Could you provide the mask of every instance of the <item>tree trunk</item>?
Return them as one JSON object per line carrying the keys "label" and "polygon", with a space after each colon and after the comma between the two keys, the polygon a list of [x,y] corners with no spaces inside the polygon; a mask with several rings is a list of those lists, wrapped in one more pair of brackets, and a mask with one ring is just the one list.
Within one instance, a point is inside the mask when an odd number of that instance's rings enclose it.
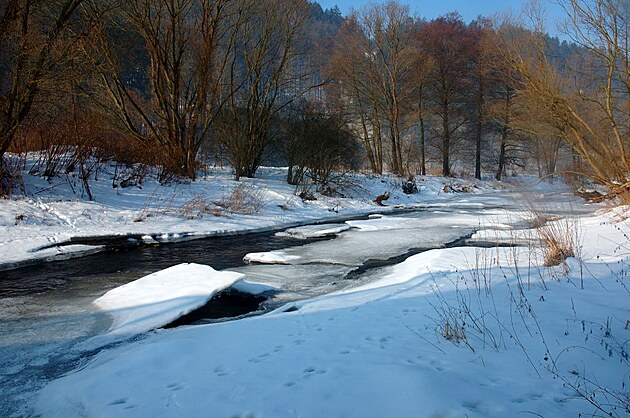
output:
{"label": "tree trunk", "polygon": [[376,142],[375,147],[376,145],[376,159],[378,171],[379,176],[383,171],[383,157],[382,138],[380,121],[377,118],[374,127],[375,131],[374,138]]}
{"label": "tree trunk", "polygon": [[498,181],[501,181],[502,175],[504,171],[505,165],[506,151],[507,135],[507,131],[506,127],[503,127],[501,135],[500,148],[498,166],[497,171],[495,177]]}
{"label": "tree trunk", "polygon": [[481,158],[482,128],[484,105],[484,94],[483,75],[480,71],[477,75],[478,80],[477,103],[476,102],[477,110],[476,121],[475,144],[475,178],[481,179]]}
{"label": "tree trunk", "polygon": [[421,114],[419,119],[420,123],[420,149],[421,171],[421,175],[426,175],[426,163],[425,136],[424,119]]}
{"label": "tree trunk", "polygon": [[2,132],[1,134],[0,132],[0,159],[1,161],[3,157],[6,152],[7,152],[10,145],[12,141],[13,134],[8,132],[6,133]]}
{"label": "tree trunk", "polygon": [[443,107],[444,111],[442,120],[443,124],[442,149],[442,175],[446,177],[450,176],[450,160],[449,162],[450,154],[450,129],[449,124],[448,103],[445,103]]}
{"label": "tree trunk", "polygon": [[481,152],[482,132],[481,119],[479,118],[477,122],[476,142],[475,165],[475,178],[481,179]]}
{"label": "tree trunk", "polygon": [[399,153],[398,145],[399,146],[396,136],[396,132],[394,126],[390,126],[390,132],[392,148],[392,169],[393,173],[397,175],[402,175],[398,157]]}

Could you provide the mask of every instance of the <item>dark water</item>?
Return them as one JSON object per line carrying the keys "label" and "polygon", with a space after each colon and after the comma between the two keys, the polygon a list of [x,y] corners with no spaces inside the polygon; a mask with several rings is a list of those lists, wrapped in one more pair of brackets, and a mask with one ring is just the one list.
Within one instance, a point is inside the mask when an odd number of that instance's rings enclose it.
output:
{"label": "dark water", "polygon": [[79,258],[32,265],[6,271],[0,271],[0,298],[38,294],[46,292],[65,292],[74,293],[89,284],[97,286],[100,281],[107,290],[113,286],[106,283],[110,281],[115,285],[135,279],[180,263],[196,263],[209,265],[218,270],[244,265],[243,258],[247,253],[267,251],[307,244],[316,240],[299,240],[283,237],[277,237],[274,232],[208,238],[183,242],[152,246],[133,247],[124,249],[107,251]]}
{"label": "dark water", "polygon": [[246,294],[232,289],[229,289],[220,293],[214,297],[205,305],[200,308],[193,311],[164,326],[163,328],[174,328],[179,326],[200,323],[207,323],[213,320],[219,320],[225,318],[241,318],[248,315],[265,313],[265,308],[261,305],[267,300],[267,296]]}
{"label": "dark water", "polygon": [[[113,251],[107,251],[79,258],[31,265],[9,271],[0,271],[0,382],[0,417],[14,417],[31,416],[32,412],[28,405],[34,392],[46,382],[86,363],[95,354],[107,346],[87,350],[76,347],[91,337],[106,331],[110,323],[107,315],[94,309],[91,302],[109,290],[146,275],[183,262],[191,262],[210,265],[217,270],[243,265],[243,256],[250,252],[260,252],[306,244],[314,241],[277,237],[271,232],[255,234],[219,237],[155,246],[132,247]],[[195,315],[205,318],[235,317],[256,310],[264,298],[226,292],[216,297],[204,308],[172,326],[194,322]]]}

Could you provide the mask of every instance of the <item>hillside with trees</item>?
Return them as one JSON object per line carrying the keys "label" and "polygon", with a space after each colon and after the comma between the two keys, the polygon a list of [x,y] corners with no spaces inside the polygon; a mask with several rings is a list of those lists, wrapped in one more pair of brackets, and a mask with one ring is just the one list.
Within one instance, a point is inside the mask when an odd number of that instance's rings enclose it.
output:
{"label": "hillside with trees", "polygon": [[[337,8],[324,10],[317,3],[304,0],[223,1],[183,0],[118,2],[114,0],[9,0],[0,4],[0,146],[2,195],[10,195],[19,183],[19,166],[27,152],[40,151],[40,162],[30,170],[49,178],[65,172],[78,172],[89,192],[89,179],[100,162],[114,160],[137,168],[139,177],[147,166],[158,167],[161,182],[195,178],[205,165],[230,164],[236,178],[253,177],[263,164],[293,165],[294,146],[308,136],[307,161],[332,158],[334,171],[363,169],[378,174],[388,171],[404,178],[431,173],[446,176],[497,177],[530,170],[542,177],[561,175],[578,185],[587,180],[607,187],[611,197],[628,198],[630,96],[627,3],[610,0],[562,0],[568,20],[564,23],[565,40],[546,35],[535,10],[531,10],[526,24],[482,18],[466,23],[456,12],[431,20],[411,15],[409,8],[394,0],[362,7],[345,18]],[[335,157],[317,154],[329,146],[311,142],[326,141],[337,136],[342,152],[355,154]],[[289,176],[288,181],[323,181],[300,163],[304,175]],[[307,131],[325,128],[327,135]]]}
{"label": "hillside with trees", "polygon": [[[361,1],[347,15],[309,0],[0,0],[0,359],[0,417],[377,417],[630,417],[630,60],[630,0],[520,0],[522,14],[464,18],[455,10],[430,19],[422,14],[445,9],[446,2]],[[545,15],[556,8],[564,18],[550,23]],[[506,10],[508,2],[493,2],[491,9]]]}

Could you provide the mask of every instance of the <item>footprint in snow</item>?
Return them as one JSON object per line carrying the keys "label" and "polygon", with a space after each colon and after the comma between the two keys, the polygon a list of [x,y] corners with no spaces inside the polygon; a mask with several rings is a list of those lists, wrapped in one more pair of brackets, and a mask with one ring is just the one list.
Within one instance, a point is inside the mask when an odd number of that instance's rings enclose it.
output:
{"label": "footprint in snow", "polygon": [[308,378],[315,375],[322,375],[327,373],[327,369],[318,369],[314,367],[309,367],[303,370],[304,374],[305,372],[304,378]]}
{"label": "footprint in snow", "polygon": [[214,372],[217,376],[222,377],[230,374],[230,373],[220,366],[218,366],[214,368]]}
{"label": "footprint in snow", "polygon": [[[253,363],[259,363],[263,361],[266,358],[270,356],[270,353],[264,353],[252,358],[248,359],[248,362]],[[281,350],[279,350],[274,350],[274,352],[277,352]]]}

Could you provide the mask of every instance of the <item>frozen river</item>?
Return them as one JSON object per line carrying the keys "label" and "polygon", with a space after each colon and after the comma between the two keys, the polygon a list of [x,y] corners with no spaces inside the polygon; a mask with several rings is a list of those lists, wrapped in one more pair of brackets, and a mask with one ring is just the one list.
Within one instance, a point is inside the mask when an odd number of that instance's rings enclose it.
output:
{"label": "frozen river", "polygon": [[[429,249],[452,245],[465,245],[465,239],[478,230],[507,230],[527,227],[527,216],[513,193],[495,193],[491,195],[463,195],[446,203],[434,204],[405,214],[373,215],[369,219],[348,221],[342,224],[295,228],[276,234],[271,233],[208,239],[156,247],[146,247],[117,252],[102,253],[78,259],[38,265],[0,273],[0,384],[0,410],[3,416],[29,416],[28,403],[34,392],[49,380],[80,366],[103,347],[89,343],[89,339],[106,331],[110,323],[109,317],[98,310],[91,302],[111,289],[153,272],[184,262],[193,262],[244,273],[248,280],[270,284],[280,289],[263,304],[269,309],[289,302],[342,290],[374,281],[386,273],[388,265],[401,261],[408,255]],[[537,194],[531,203],[544,202],[544,211],[562,215],[583,207],[571,195],[554,194]],[[317,236],[327,231],[334,235],[323,238]],[[242,262],[245,255],[251,263]]]}

